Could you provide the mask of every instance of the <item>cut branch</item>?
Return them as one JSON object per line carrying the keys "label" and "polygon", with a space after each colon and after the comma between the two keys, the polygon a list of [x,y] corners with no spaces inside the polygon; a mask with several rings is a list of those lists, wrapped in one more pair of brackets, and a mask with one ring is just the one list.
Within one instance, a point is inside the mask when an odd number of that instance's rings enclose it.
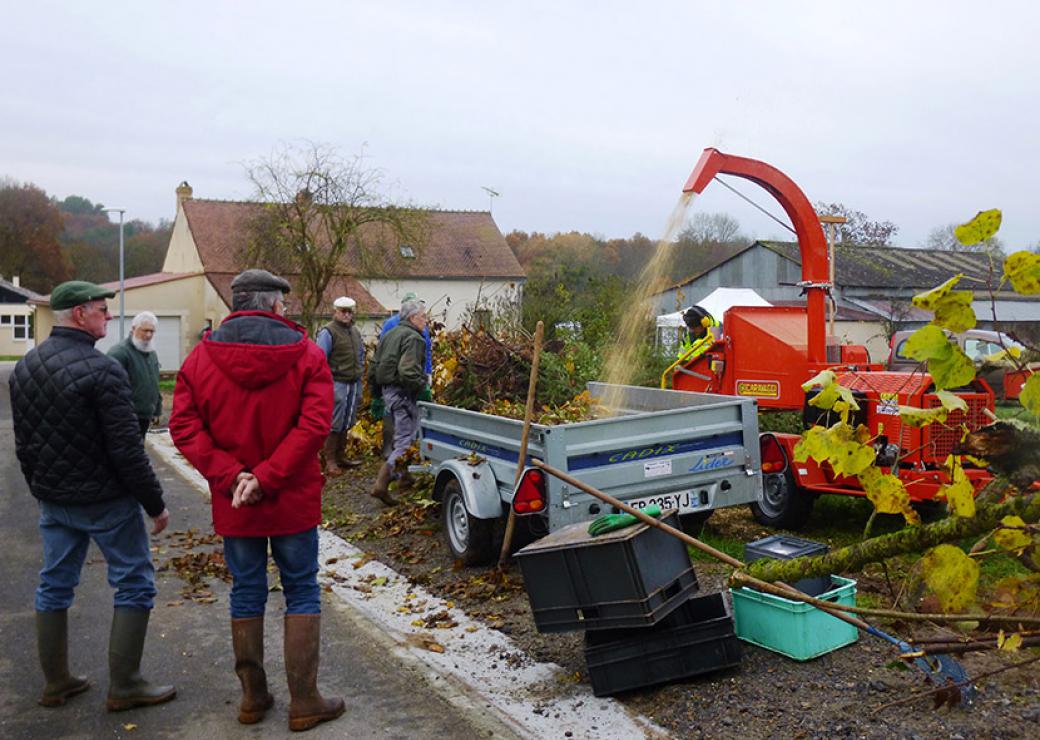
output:
{"label": "cut branch", "polygon": [[786,561],[767,559],[756,560],[747,567],[748,574],[763,581],[792,583],[805,578],[859,570],[868,563],[879,562],[896,555],[923,551],[940,544],[957,541],[995,529],[1004,516],[1019,515],[1026,523],[1034,523],[1040,520],[1040,496],[1015,496],[1004,503],[978,506],[973,518],[951,517],[935,523],[918,527],[909,527],[894,533],[842,548],[822,556],[798,558]]}

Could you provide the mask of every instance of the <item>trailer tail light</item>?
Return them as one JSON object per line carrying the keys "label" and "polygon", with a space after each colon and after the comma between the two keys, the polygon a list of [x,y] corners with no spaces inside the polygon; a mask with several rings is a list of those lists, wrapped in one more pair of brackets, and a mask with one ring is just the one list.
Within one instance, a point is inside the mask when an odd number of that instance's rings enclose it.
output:
{"label": "trailer tail light", "polygon": [[541,471],[532,468],[525,471],[519,483],[512,502],[513,511],[518,515],[527,515],[542,512],[545,508],[545,476]]}
{"label": "trailer tail light", "polygon": [[760,436],[761,469],[763,473],[776,473],[781,472],[786,469],[788,463],[783,448],[774,436],[770,434],[765,434]]}

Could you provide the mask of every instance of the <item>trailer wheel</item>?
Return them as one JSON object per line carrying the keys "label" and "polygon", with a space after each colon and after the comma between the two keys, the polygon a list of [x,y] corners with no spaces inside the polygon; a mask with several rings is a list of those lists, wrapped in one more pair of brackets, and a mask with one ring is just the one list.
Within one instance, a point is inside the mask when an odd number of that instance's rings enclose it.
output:
{"label": "trailer wheel", "polygon": [[466,565],[479,565],[491,562],[495,555],[493,546],[494,520],[475,518],[467,511],[461,485],[453,478],[446,483],[443,490],[442,511],[444,528],[448,545],[452,555]]}
{"label": "trailer wheel", "polygon": [[679,519],[680,529],[685,533],[693,537],[699,537],[702,531],[704,525],[714,512],[714,510],[707,510],[709,511],[698,512],[690,514],[679,514]]}
{"label": "trailer wheel", "polygon": [[763,490],[761,500],[750,504],[754,518],[761,524],[775,528],[799,529],[806,523],[811,513],[814,500],[812,495],[796,486],[790,472],[786,471],[763,475]]}

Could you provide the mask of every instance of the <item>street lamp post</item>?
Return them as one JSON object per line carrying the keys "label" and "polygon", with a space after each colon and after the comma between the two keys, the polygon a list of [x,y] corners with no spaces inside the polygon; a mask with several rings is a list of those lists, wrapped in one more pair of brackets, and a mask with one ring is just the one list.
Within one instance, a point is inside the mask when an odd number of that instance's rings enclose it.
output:
{"label": "street lamp post", "polygon": [[124,327],[125,315],[124,265],[124,216],[126,209],[120,208],[104,208],[104,212],[119,212],[119,335],[120,341],[124,341],[125,335]]}

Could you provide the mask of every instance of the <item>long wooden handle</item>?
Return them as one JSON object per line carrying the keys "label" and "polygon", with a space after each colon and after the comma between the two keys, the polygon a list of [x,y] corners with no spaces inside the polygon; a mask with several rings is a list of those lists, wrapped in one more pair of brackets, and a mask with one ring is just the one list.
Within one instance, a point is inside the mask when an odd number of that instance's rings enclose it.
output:
{"label": "long wooden handle", "polygon": [[[536,326],[528,391],[525,408],[525,414],[517,466],[514,479],[513,490],[515,490],[523,473],[527,451],[530,428],[532,421],[536,397],[535,395],[540,359],[540,354],[544,331],[544,325],[543,321],[538,321]],[[500,566],[507,560],[515,526],[515,511],[510,506],[502,547],[500,552],[499,561]]]}

